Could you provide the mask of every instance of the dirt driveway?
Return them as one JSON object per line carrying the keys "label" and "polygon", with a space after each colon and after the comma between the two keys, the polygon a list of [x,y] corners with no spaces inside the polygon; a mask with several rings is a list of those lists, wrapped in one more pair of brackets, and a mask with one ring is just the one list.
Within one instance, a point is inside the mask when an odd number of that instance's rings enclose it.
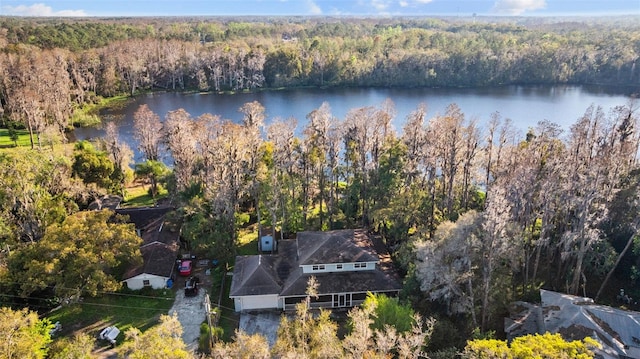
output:
{"label": "dirt driveway", "polygon": [[189,351],[194,351],[198,349],[198,341],[200,334],[200,326],[206,319],[204,300],[206,292],[206,288],[210,286],[204,273],[197,273],[202,282],[197,296],[189,297],[185,297],[184,284],[185,279],[181,278],[176,281],[176,294],[174,303],[169,312],[169,316],[177,312],[178,319],[181,324],[183,331],[182,338]]}

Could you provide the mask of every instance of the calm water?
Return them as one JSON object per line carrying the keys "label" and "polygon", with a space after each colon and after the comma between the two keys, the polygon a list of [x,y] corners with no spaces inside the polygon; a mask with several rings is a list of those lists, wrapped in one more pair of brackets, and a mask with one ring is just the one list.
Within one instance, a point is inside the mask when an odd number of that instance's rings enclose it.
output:
{"label": "calm water", "polygon": [[[421,103],[427,103],[428,118],[443,113],[449,104],[456,103],[462,110],[467,118],[476,118],[482,126],[487,122],[491,114],[497,111],[505,118],[510,118],[523,135],[529,127],[534,127],[540,120],[548,120],[556,123],[567,129],[580,117],[591,104],[601,106],[607,111],[613,107],[626,104],[633,90],[590,86],[507,86],[505,87],[456,89],[431,89],[427,88],[413,89],[356,88],[340,89],[301,89],[228,95],[163,93],[140,96],[121,108],[105,110],[100,114],[105,118],[112,119],[118,122],[122,141],[127,141],[134,150],[137,144],[132,138],[132,124],[133,114],[141,104],[145,104],[162,118],[170,111],[183,108],[194,117],[207,112],[239,123],[243,116],[237,111],[243,104],[256,100],[266,108],[267,124],[273,119],[295,117],[298,121],[298,132],[306,124],[306,115],[326,101],[330,104],[334,116],[343,119],[349,110],[359,107],[380,105],[388,97],[395,103],[397,114],[393,122],[396,131],[400,133],[407,115]],[[76,129],[76,139],[89,139],[102,136],[104,132],[99,129]],[[140,161],[138,153],[135,160]]]}

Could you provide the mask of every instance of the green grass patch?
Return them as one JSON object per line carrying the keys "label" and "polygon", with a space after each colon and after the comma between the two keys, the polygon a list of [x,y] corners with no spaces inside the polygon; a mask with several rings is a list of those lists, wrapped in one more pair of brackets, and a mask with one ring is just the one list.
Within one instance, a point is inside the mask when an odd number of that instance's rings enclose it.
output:
{"label": "green grass patch", "polygon": [[71,127],[91,127],[98,126],[102,122],[100,118],[97,114],[88,113],[82,110],[76,110],[71,117],[70,121]]}
{"label": "green grass patch", "polygon": [[107,98],[99,98],[95,103],[89,104],[85,104],[81,107],[75,109],[70,121],[72,127],[90,127],[99,125],[103,120],[97,115],[101,109],[108,108],[115,108],[126,105],[131,98],[125,95],[116,96]]}
{"label": "green grass patch", "polygon": [[14,130],[18,136],[17,141],[12,140],[8,129],[4,128],[0,128],[0,148],[6,148],[19,146],[31,146],[28,130],[24,129],[18,129]]}
{"label": "green grass patch", "polygon": [[[218,327],[222,328],[223,332],[221,339],[226,342],[232,341],[239,324],[239,314],[235,312],[233,300],[229,297],[229,293],[231,282],[231,276],[227,276],[225,267],[222,265],[212,270],[212,282],[211,295],[212,307],[218,307],[218,303],[220,300],[220,311]],[[224,285],[221,296],[221,284],[224,279]]]}
{"label": "green grass patch", "polygon": [[258,232],[255,225],[252,225],[245,228],[240,228],[238,236],[238,242],[237,255],[253,255],[258,254]]}
{"label": "green grass patch", "polygon": [[132,207],[151,206],[155,205],[157,201],[168,196],[168,190],[159,185],[159,193],[154,199],[149,193],[149,186],[138,186],[126,188],[125,192],[125,196],[124,200],[123,207]]}
{"label": "green grass patch", "polygon": [[126,291],[91,298],[84,298],[81,302],[62,307],[46,316],[54,323],[59,321],[63,328],[62,335],[69,336],[78,331],[85,332],[94,337],[104,328],[114,324],[122,333],[118,338],[118,344],[124,339],[124,332],[128,329],[134,327],[143,331],[158,323],[160,314],[167,314],[174,301],[175,293],[169,289],[160,290]]}

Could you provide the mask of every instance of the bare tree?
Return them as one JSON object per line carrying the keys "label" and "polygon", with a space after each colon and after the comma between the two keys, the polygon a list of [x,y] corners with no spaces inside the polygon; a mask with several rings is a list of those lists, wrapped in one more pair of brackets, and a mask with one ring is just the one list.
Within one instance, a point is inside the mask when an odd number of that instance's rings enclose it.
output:
{"label": "bare tree", "polygon": [[259,183],[256,179],[258,172],[259,163],[262,155],[262,145],[263,141],[261,131],[264,126],[265,114],[265,107],[257,101],[244,104],[239,110],[243,115],[243,129],[246,140],[244,143],[247,149],[246,166],[245,170],[247,176],[251,179],[248,184],[249,188],[249,192],[253,197],[255,201],[255,209],[258,215],[258,219],[260,219],[258,190],[259,192]]}
{"label": "bare tree", "polygon": [[150,83],[149,73],[147,67],[149,63],[149,57],[152,52],[150,49],[150,43],[143,40],[131,40],[111,44],[107,47],[109,52],[116,57],[116,70],[126,85],[126,89],[133,96],[138,89],[147,87]]}
{"label": "bare tree", "polygon": [[185,44],[175,40],[162,42],[163,60],[164,60],[161,64],[165,71],[164,72],[169,75],[170,83],[170,88],[174,91],[176,88],[176,83],[178,83],[181,88],[184,89],[183,70],[183,66],[182,62],[185,49]]}
{"label": "bare tree", "polygon": [[462,184],[461,207],[465,210],[469,209],[469,202],[472,189],[471,188],[472,182],[476,182],[472,177],[476,171],[476,156],[478,153],[478,149],[480,138],[480,131],[476,124],[475,120],[473,120],[463,129],[462,170],[463,168]]}
{"label": "bare tree", "polygon": [[139,148],[142,152],[147,160],[159,161],[160,144],[162,137],[162,124],[158,115],[151,111],[147,105],[143,103],[134,114],[133,129],[134,133],[134,137],[138,142]]}
{"label": "bare tree", "polygon": [[425,155],[427,143],[426,122],[427,105],[421,102],[418,107],[407,116],[403,130],[402,140],[407,147],[407,152],[405,165],[406,185],[413,183],[417,178],[421,178],[421,170],[420,166]]}
{"label": "bare tree", "polygon": [[198,158],[201,162],[198,169],[200,174],[200,181],[206,189],[214,188],[217,180],[216,174],[220,172],[220,165],[217,153],[219,139],[222,135],[223,124],[219,116],[206,113],[198,117],[195,121],[194,135],[196,140],[199,154]]}
{"label": "bare tree", "polygon": [[179,190],[185,189],[192,181],[197,152],[197,146],[196,142],[197,136],[195,131],[197,127],[190,115],[182,108],[177,110],[168,112],[165,120],[164,133],[167,145],[174,161],[174,170],[177,186]]}
{"label": "bare tree", "polygon": [[563,185],[561,194],[567,210],[565,214],[567,224],[561,238],[562,258],[566,265],[572,268],[570,281],[567,286],[567,292],[575,294],[579,292],[581,281],[584,277],[585,261],[587,254],[601,239],[599,225],[606,215],[606,210],[604,205],[607,200],[606,196],[609,192],[609,187],[613,185],[609,177],[612,161],[609,144],[601,139],[607,138],[606,131],[610,130],[606,126],[603,112],[598,108],[591,107],[586,111],[584,116],[572,126],[568,146],[566,167],[568,171],[563,173],[562,181]]}
{"label": "bare tree", "polygon": [[[279,216],[281,219],[281,236],[283,235],[284,223],[286,216],[286,212],[285,208],[287,199],[285,193],[285,175],[292,176],[294,161],[292,157],[293,151],[294,132],[296,125],[295,119],[290,118],[287,122],[276,119],[267,127],[267,139],[273,144],[273,167],[270,172],[269,178],[270,186],[270,193],[265,193],[268,197],[266,204],[270,214],[274,238]],[[289,196],[294,197],[292,185],[289,185]],[[292,183],[291,177],[288,182]]]}
{"label": "bare tree", "polygon": [[307,148],[310,153],[308,155],[311,165],[315,168],[315,172],[317,187],[319,194],[318,202],[319,210],[320,227],[322,228],[324,223],[324,213],[323,206],[325,202],[326,172],[327,163],[328,159],[326,155],[329,149],[329,133],[334,122],[330,107],[327,102],[323,102],[319,108],[312,111],[307,115],[308,124],[304,131]]}
{"label": "bare tree", "polygon": [[[511,270],[516,268],[519,263],[520,244],[511,219],[511,206],[504,187],[496,185],[482,215],[482,233],[480,237],[478,258],[481,275],[480,288],[481,302],[480,325],[481,330],[486,330],[490,320],[493,293],[504,291],[500,288],[494,286],[496,280],[496,273],[501,264]],[[511,264],[509,267],[505,263]]]}
{"label": "bare tree", "polygon": [[463,137],[464,115],[459,107],[455,104],[451,104],[447,108],[445,115],[437,117],[431,120],[430,125],[434,132],[436,143],[437,162],[442,174],[442,195],[444,199],[444,207],[445,213],[448,218],[454,218],[453,210],[454,200],[454,187],[462,160],[462,153],[464,146]]}
{"label": "bare tree", "polygon": [[445,304],[449,313],[469,313],[472,317],[473,325],[477,326],[477,321],[474,306],[474,262],[473,253],[480,245],[481,216],[474,211],[469,211],[461,216],[456,223],[447,221],[440,224],[432,240],[422,240],[416,244],[416,276],[420,283],[421,290],[433,301],[439,301]]}
{"label": "bare tree", "polygon": [[125,173],[129,168],[133,161],[133,153],[127,144],[119,140],[118,128],[115,122],[111,121],[106,124],[105,127],[104,146],[115,166],[116,172],[119,178],[120,186],[124,191],[124,183],[126,178]]}
{"label": "bare tree", "polygon": [[[6,106],[15,122],[24,123],[30,133],[31,148],[35,147],[36,136],[48,126],[48,110],[52,110],[55,117],[64,123],[63,118],[68,118],[68,113],[59,108],[61,101],[65,101],[64,95],[61,95],[62,99],[57,100],[56,95],[57,88],[55,82],[56,75],[52,75],[48,62],[49,60],[42,52],[35,50],[27,54],[8,55],[7,60],[7,71],[3,79],[7,102]],[[65,105],[70,106],[68,96]],[[40,146],[39,137],[37,137],[38,146]],[[65,76],[60,76],[62,82]],[[61,91],[68,91],[68,89],[61,89]],[[59,130],[61,134],[64,127]]]}

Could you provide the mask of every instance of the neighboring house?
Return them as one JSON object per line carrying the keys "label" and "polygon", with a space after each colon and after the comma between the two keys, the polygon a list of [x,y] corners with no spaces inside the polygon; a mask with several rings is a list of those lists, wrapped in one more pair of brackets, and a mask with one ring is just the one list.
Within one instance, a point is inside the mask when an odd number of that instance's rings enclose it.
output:
{"label": "neighboring house", "polygon": [[623,310],[607,306],[595,304],[591,298],[582,297],[541,290],[542,305],[519,302],[513,304],[511,317],[505,319],[505,330],[509,340],[523,335],[548,332],[561,334],[565,340],[580,340],[590,336],[601,344],[603,348],[594,350],[597,357],[604,358],[631,358],[640,359],[640,312]]}
{"label": "neighboring house", "polygon": [[394,296],[399,293],[401,286],[390,259],[382,243],[368,235],[364,230],[337,230],[325,232],[299,232],[294,240],[283,240],[278,243],[278,254],[268,255],[238,256],[235,263],[230,291],[230,296],[234,301],[236,311],[271,309],[291,310],[307,297],[307,284],[310,276],[315,276],[319,285],[317,298],[311,297],[311,308],[343,308],[355,306],[363,302],[368,292],[385,294]]}
{"label": "neighboring house", "polygon": [[137,290],[146,287],[151,287],[155,289],[165,288],[169,280],[175,276],[176,261],[179,249],[179,231],[174,225],[166,225],[165,214],[174,209],[170,207],[147,207],[139,208],[116,209],[116,213],[129,216],[131,222],[135,224],[138,235],[142,237],[143,243],[140,248],[144,263],[129,268],[123,277],[123,281],[129,289]]}

